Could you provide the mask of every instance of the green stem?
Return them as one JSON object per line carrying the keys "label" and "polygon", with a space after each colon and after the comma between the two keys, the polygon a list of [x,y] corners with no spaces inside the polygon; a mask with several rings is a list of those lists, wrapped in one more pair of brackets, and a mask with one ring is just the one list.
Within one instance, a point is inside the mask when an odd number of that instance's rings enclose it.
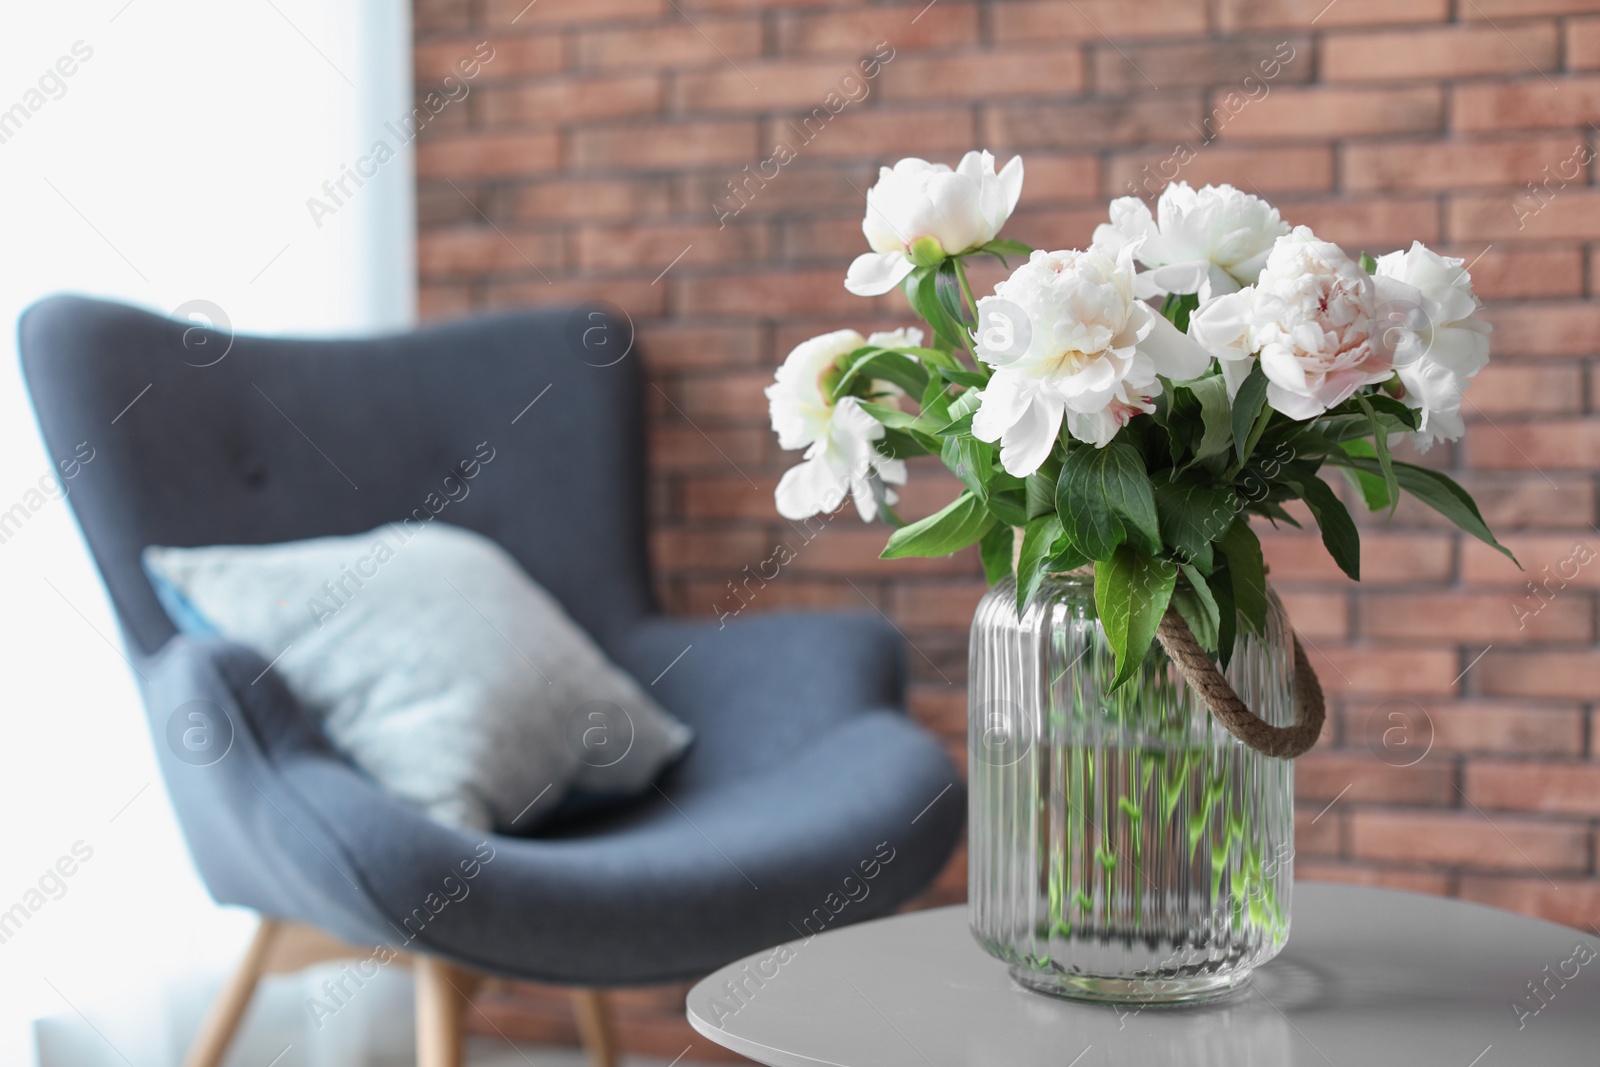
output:
{"label": "green stem", "polygon": [[963,297],[972,316],[972,324],[975,329],[978,321],[977,301],[970,286],[962,261],[959,257],[953,257],[952,261]]}

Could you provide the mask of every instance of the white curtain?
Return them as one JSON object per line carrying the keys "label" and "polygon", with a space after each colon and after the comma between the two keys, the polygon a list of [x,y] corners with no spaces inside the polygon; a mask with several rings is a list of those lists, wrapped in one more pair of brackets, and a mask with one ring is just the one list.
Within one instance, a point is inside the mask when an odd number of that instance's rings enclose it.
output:
{"label": "white curtain", "polygon": [[[188,304],[245,332],[330,334],[396,329],[411,324],[414,309],[413,168],[410,149],[389,136],[395,155],[346,188],[332,214],[308,209],[381,138],[411,110],[409,5],[403,0],[102,0],[0,5],[0,312],[0,513],[22,503],[28,519],[0,542],[0,633],[4,686],[0,768],[0,1063],[175,1065],[206,998],[249,934],[250,917],[211,904],[187,859],[155,765],[143,718],[102,589],[52,475],[60,458],[44,454],[17,370],[14,322],[30,301],[61,290],[111,297],[167,313]],[[284,1008],[259,1014],[239,1063],[265,1064],[290,1045],[275,1067],[357,1060],[333,1049],[361,1035],[305,1037],[297,990],[280,985],[266,997]]]}

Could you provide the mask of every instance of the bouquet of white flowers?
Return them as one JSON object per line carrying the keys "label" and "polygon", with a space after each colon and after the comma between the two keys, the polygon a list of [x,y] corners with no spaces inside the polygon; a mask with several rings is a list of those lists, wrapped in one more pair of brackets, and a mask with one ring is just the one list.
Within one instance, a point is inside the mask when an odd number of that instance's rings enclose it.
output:
{"label": "bouquet of white flowers", "polygon": [[[911,158],[884,169],[868,196],[864,232],[873,250],[851,263],[844,285],[857,295],[881,295],[899,285],[927,327],[869,335],[843,329],[802,343],[788,356],[766,394],[781,447],[807,451],[777,486],[777,510],[795,521],[840,507],[850,493],[864,521],[880,517],[894,528],[883,557],[940,556],[976,543],[991,583],[1014,574],[1020,610],[1046,574],[1094,566],[1096,607],[1117,656],[1117,685],[1132,676],[1170,607],[1225,667],[1240,624],[1260,633],[1268,611],[1263,556],[1249,517],[1296,524],[1284,502],[1303,500],[1339,568],[1359,579],[1359,532],[1340,498],[1323,479],[1324,468],[1339,467],[1371,509],[1393,508],[1404,490],[1503,552],[1468,494],[1443,473],[1393,459],[1390,446],[1408,436],[1418,448],[1463,436],[1462,391],[1489,359],[1489,333],[1464,264],[1415,243],[1406,251],[1355,259],[1302,226],[1292,228],[1268,202],[1228,186],[1169,185],[1154,212],[1137,197],[1117,198],[1088,250],[1043,251],[997,237],[1022,193],[1023,162],[1017,157],[997,173],[990,153],[970,152],[955,169]],[[965,487],[955,501],[929,517],[905,525],[893,511],[908,455],[937,453]],[[1024,260],[989,296],[975,297],[963,263],[972,255]]]}

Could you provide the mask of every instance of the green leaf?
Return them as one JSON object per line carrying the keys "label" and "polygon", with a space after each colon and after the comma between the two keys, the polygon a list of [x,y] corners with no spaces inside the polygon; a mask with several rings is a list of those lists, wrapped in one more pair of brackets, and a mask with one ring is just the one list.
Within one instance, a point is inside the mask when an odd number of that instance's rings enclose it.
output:
{"label": "green leaf", "polygon": [[1154,488],[1161,540],[1173,557],[1196,565],[1205,573],[1212,569],[1212,542],[1221,537],[1240,510],[1238,498],[1230,488],[1208,484],[1185,476],[1177,480],[1158,483]]}
{"label": "green leaf", "polygon": [[1030,521],[1042,515],[1056,513],[1056,488],[1061,468],[1061,461],[1051,456],[1046,458],[1039,468],[1024,479],[1024,496],[1027,509],[1027,516]]}
{"label": "green leaf", "polygon": [[860,407],[886,427],[893,429],[908,429],[914,427],[918,420],[918,416],[887,405],[878,404],[865,401],[860,401]]}
{"label": "green leaf", "polygon": [[981,373],[963,369],[955,369],[939,368],[938,373],[941,377],[950,382],[971,389],[981,389],[987,384],[989,377],[987,373]]}
{"label": "green leaf", "polygon": [[1360,580],[1360,548],[1358,531],[1346,508],[1329,486],[1308,469],[1298,464],[1285,464],[1281,470],[1282,479],[1292,487],[1307,504],[1318,524],[1324,544],[1338,566],[1353,580]]}
{"label": "green leaf", "polygon": [[940,436],[947,436],[971,433],[972,418],[982,403],[981,393],[974,389],[969,389],[955,397],[947,406],[941,425],[930,431]]}
{"label": "green leaf", "polygon": [[[1360,492],[1369,511],[1375,512],[1391,507],[1393,500],[1387,479],[1352,467],[1344,467],[1344,472]],[[1348,455],[1369,459],[1377,463],[1377,452],[1373,442],[1362,437],[1344,442],[1338,447]]]}
{"label": "green leaf", "polygon": [[1003,265],[1010,266],[1006,261],[1007,256],[1026,258],[1030,256],[1033,249],[1023,242],[1007,239],[997,239],[990,241],[976,249],[974,253],[980,253],[992,255],[999,259]]}
{"label": "green leaf", "polygon": [[[1404,462],[1394,462],[1393,467],[1400,487],[1448,518],[1461,529],[1501,552],[1521,567],[1515,556],[1495,539],[1470,495],[1449,477],[1439,472]],[[1331,455],[1328,462],[1376,474],[1377,463],[1362,457]]]}
{"label": "green leaf", "polygon": [[877,451],[890,458],[902,459],[908,457],[929,454],[937,454],[939,447],[938,440],[910,431],[891,429],[886,429],[884,437],[876,442]]}
{"label": "green leaf", "polygon": [[1095,592],[1097,612],[1115,656],[1116,672],[1111,689],[1118,688],[1136,673],[1143,661],[1173,593],[1178,571],[1173,565],[1123,544],[1096,567]]}
{"label": "green leaf", "polygon": [[1203,575],[1191,565],[1180,563],[1180,571],[1186,581],[1176,584],[1171,603],[1184,619],[1199,642],[1206,650],[1213,653],[1217,652],[1220,621],[1219,608]]}
{"label": "green leaf", "polygon": [[952,322],[960,325],[963,336],[967,336],[967,321],[960,287],[955,271],[956,264],[954,259],[947,259],[938,266],[936,292],[942,306]]}
{"label": "green leaf", "polygon": [[1390,416],[1399,421],[1406,429],[1415,430],[1420,426],[1421,409],[1412,407],[1393,397],[1380,393],[1352,398],[1360,403],[1363,408],[1370,407],[1380,414]]}
{"label": "green leaf", "polygon": [[1053,547],[1062,534],[1062,523],[1054,512],[1029,522],[1025,528],[1020,554],[1017,564],[1017,610],[1020,615],[1034,595],[1040,581],[1048,569],[1047,565],[1053,554]]}
{"label": "green leaf", "polygon": [[871,478],[870,484],[873,495],[883,522],[893,528],[899,528],[905,525],[903,520],[887,500],[888,488],[880,478]]}
{"label": "green leaf", "polygon": [[1029,521],[1044,515],[1055,514],[1056,507],[1055,498],[1056,479],[1049,476],[1040,471],[1036,471],[1025,479],[1025,499]]}
{"label": "green leaf", "polygon": [[1014,479],[997,471],[990,482],[987,506],[999,523],[1014,527],[1024,527],[1029,518],[1024,501],[1024,493],[1019,479]]}
{"label": "green leaf", "polygon": [[963,492],[954,502],[934,514],[898,529],[891,536],[879,558],[932,557],[948,555],[977,541],[992,528],[996,520],[979,499],[969,492]]}
{"label": "green leaf", "polygon": [[1265,406],[1268,381],[1258,360],[1252,360],[1250,371],[1234,399],[1232,411],[1232,429],[1237,463],[1241,466],[1245,463],[1259,433],[1256,429],[1258,416]]}
{"label": "green leaf", "polygon": [[981,500],[987,498],[988,482],[992,472],[994,453],[994,446],[969,436],[952,436],[944,438],[941,450],[941,459],[963,484]]}
{"label": "green leaf", "polygon": [[1067,542],[1064,536],[1057,544],[1058,550],[1056,555],[1048,561],[1044,569],[1049,573],[1065,573],[1078,570],[1092,563],[1088,558],[1080,553]]}
{"label": "green leaf", "polygon": [[1342,443],[1315,430],[1302,428],[1294,431],[1282,441],[1287,445],[1291,456],[1305,458],[1318,457],[1342,448]]}
{"label": "green leaf", "polygon": [[1281,522],[1297,529],[1302,528],[1300,523],[1279,504],[1269,500],[1263,500],[1251,504],[1246,510],[1252,513],[1261,515],[1276,523]]}
{"label": "green leaf", "polygon": [[906,296],[914,311],[930,325],[937,340],[953,348],[965,347],[964,333],[958,323],[952,320],[941,302],[938,292],[938,273],[936,268],[919,268],[906,278],[904,285]]}
{"label": "green leaf", "polygon": [[1011,575],[1014,545],[1014,531],[1011,526],[998,522],[979,541],[979,555],[984,568],[986,580],[992,585]]}
{"label": "green leaf", "polygon": [[954,396],[939,374],[931,375],[921,394],[919,418],[932,425],[937,425],[939,420],[949,420],[948,412]]}
{"label": "green leaf", "polygon": [[1265,564],[1260,542],[1247,520],[1240,516],[1228,529],[1217,544],[1228,562],[1226,567],[1230,582],[1230,600],[1234,608],[1252,630],[1259,634],[1265,632],[1269,602],[1267,598]]}
{"label": "green leaf", "polygon": [[[1388,434],[1380,422],[1378,414],[1368,398],[1359,395],[1355,398],[1369,419],[1373,435],[1371,442],[1384,479],[1385,494],[1388,498],[1391,516],[1399,501],[1399,489],[1393,466],[1388,443]],[[1367,505],[1371,508],[1370,497]]]}
{"label": "green leaf", "polygon": [[1370,431],[1370,420],[1363,414],[1324,417],[1311,424],[1310,430],[1305,431],[1334,442],[1338,442],[1365,437]]}
{"label": "green leaf", "polygon": [[1231,660],[1237,636],[1239,614],[1236,607],[1229,565],[1224,563],[1219,565],[1207,581],[1212,595],[1218,607],[1219,620],[1216,652],[1222,669],[1226,670]]}
{"label": "green leaf", "polygon": [[1149,477],[1139,453],[1127,444],[1115,441],[1099,450],[1082,444],[1069,451],[1063,465],[1056,492],[1057,509],[1070,543],[1089,559],[1106,560],[1119,545],[1130,540],[1153,554],[1160,549],[1160,535]]}
{"label": "green leaf", "polygon": [[914,396],[922,394],[928,380],[927,370],[917,361],[898,352],[874,347],[863,347],[844,358],[845,372],[831,389],[831,399],[836,400],[848,394],[858,381],[880,379],[889,381]]}
{"label": "green leaf", "polygon": [[1167,441],[1166,456],[1174,466],[1180,464],[1185,453],[1197,445],[1204,430],[1199,400],[1186,388],[1175,388],[1164,391],[1155,398],[1156,409],[1152,420],[1166,431]]}
{"label": "green leaf", "polygon": [[924,364],[941,370],[962,371],[966,369],[948,353],[938,349],[907,346],[896,350],[916,358]]}
{"label": "green leaf", "polygon": [[1172,322],[1179,332],[1186,334],[1191,313],[1199,307],[1199,294],[1184,294],[1168,293],[1161,309],[1162,315]]}
{"label": "green leaf", "polygon": [[1379,393],[1349,400],[1311,424],[1311,430],[1322,437],[1338,442],[1371,436],[1374,432],[1372,415],[1364,409],[1362,401],[1378,414],[1377,422],[1385,434],[1417,430],[1420,412],[1392,398]]}
{"label": "green leaf", "polygon": [[1227,451],[1233,436],[1233,410],[1230,406],[1225,379],[1219,374],[1189,382],[1182,387],[1194,395],[1200,405],[1203,428],[1203,435],[1196,449],[1195,460],[1202,460]]}
{"label": "green leaf", "polygon": [[1377,268],[1376,260],[1369,254],[1364,251],[1360,254],[1359,263],[1362,270],[1370,275],[1374,275]]}

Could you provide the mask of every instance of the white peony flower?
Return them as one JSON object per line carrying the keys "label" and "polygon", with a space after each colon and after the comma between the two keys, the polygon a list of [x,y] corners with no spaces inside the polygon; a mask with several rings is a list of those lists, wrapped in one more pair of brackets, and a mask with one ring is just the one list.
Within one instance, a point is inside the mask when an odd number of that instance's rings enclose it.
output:
{"label": "white peony flower", "polygon": [[844,286],[851,292],[863,296],[881,295],[896,287],[916,267],[915,254],[925,266],[980,246],[995,238],[1017,204],[1024,176],[1021,157],[1015,157],[996,175],[993,156],[988,152],[967,152],[955,169],[916,158],[901,159],[893,168],[881,168],[878,182],[867,192],[867,209],[862,229],[873,252],[860,255],[850,266]]}
{"label": "white peony flower", "polygon": [[1376,277],[1383,279],[1386,296],[1378,310],[1379,324],[1394,351],[1394,364],[1403,388],[1401,400],[1422,413],[1419,430],[1411,436],[1414,444],[1424,452],[1437,440],[1457,440],[1466,432],[1460,409],[1466,382],[1488,364],[1490,325],[1477,317],[1480,305],[1472,290],[1471,279],[1461,259],[1441,256],[1416,241],[1409,250],[1390,253],[1376,260]]}
{"label": "white peony flower", "polygon": [[921,348],[925,333],[919,328],[899,328],[891,331],[874,332],[866,337],[866,344],[886,348]]}
{"label": "white peony flower", "polygon": [[1196,311],[1190,321],[1190,335],[1219,360],[1233,396],[1250,371],[1250,357],[1257,354],[1268,383],[1267,403],[1292,419],[1310,419],[1345,400],[1363,387],[1393,376],[1393,335],[1374,320],[1378,305],[1397,295],[1385,279],[1373,279],[1335,245],[1319,240],[1303,225],[1276,242],[1255,286],[1217,298]]}
{"label": "white peony flower", "polygon": [[1154,410],[1151,399],[1163,390],[1158,375],[1182,381],[1200,375],[1210,362],[1205,352],[1137,297],[1131,244],[1115,255],[1101,249],[1037,252],[979,303],[978,357],[995,368],[973,421],[973,435],[984,441],[1000,440],[1002,467],[1016,477],[1034,472],[1052,451],[1064,417],[1071,436],[1103,448],[1134,415]]}
{"label": "white peony flower", "polygon": [[[883,425],[860,406],[857,396],[845,396],[835,404],[828,398],[839,358],[867,344],[885,347],[920,347],[923,333],[915,329],[876,333],[864,338],[856,330],[844,329],[807,340],[794,348],[777,371],[774,384],[765,389],[772,425],[784,450],[806,449],[802,462],[784,474],[775,492],[777,511],[787,519],[800,520],[838,508],[847,493],[853,496],[861,519],[872,522],[878,511],[872,483],[905,484],[905,462],[882,455],[874,444],[886,436]],[[888,383],[872,382],[872,392],[899,393]],[[890,505],[898,499],[892,490],[885,490],[884,498]]]}
{"label": "white peony flower", "polygon": [[1277,210],[1264,200],[1227,185],[1208,185],[1196,191],[1185,182],[1169,184],[1159,198],[1156,216],[1139,197],[1118,197],[1110,206],[1111,221],[1096,228],[1093,243],[1114,253],[1133,243],[1139,262],[1149,270],[1137,276],[1138,294],[1144,298],[1170,293],[1198,294],[1202,307],[1214,298],[1255,282],[1276,239],[1290,230]]}

